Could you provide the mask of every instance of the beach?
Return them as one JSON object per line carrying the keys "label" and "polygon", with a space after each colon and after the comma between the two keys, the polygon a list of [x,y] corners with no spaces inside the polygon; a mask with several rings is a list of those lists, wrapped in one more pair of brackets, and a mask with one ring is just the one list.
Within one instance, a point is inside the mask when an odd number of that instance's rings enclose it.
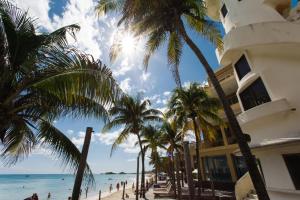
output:
{"label": "beach", "polygon": [[[114,190],[110,193],[108,192],[106,192],[102,195],[101,193],[101,200],[118,200],[122,199],[123,192],[123,188],[122,190],[120,189],[119,191],[115,190]],[[134,193],[131,187],[127,187],[125,190],[125,194],[128,194],[130,199],[135,198]],[[99,195],[95,195],[93,196],[89,197],[85,200],[97,200],[99,199]],[[124,198],[127,199],[129,198]]]}

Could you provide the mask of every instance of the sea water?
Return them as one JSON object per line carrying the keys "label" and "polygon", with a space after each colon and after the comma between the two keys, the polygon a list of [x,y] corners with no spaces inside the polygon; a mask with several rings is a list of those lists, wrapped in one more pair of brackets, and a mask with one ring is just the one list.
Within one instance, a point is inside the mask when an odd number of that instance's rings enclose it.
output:
{"label": "sea water", "polygon": [[[70,197],[71,195],[75,177],[74,175],[64,174],[30,174],[26,175],[22,174],[17,174],[13,175],[0,175],[0,200],[22,200],[30,196],[34,193],[38,193],[39,200],[48,200],[47,196],[50,191],[51,196],[50,200],[67,200],[69,195]],[[116,184],[121,181],[125,182],[127,179],[128,185],[126,186],[131,186],[135,179],[135,174],[94,174],[95,182],[94,188],[88,190],[88,197],[94,196],[99,193],[99,189],[104,194],[108,192],[110,184],[112,184],[114,190],[116,188]],[[81,196],[81,199],[85,199],[85,189],[83,188]]]}

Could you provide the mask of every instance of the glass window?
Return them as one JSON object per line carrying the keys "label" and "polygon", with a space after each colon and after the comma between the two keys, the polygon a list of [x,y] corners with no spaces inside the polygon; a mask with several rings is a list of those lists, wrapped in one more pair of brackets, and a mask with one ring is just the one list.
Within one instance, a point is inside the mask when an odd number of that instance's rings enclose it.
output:
{"label": "glass window", "polygon": [[237,174],[238,178],[242,177],[248,170],[247,166],[243,157],[241,156],[234,156],[233,154],[233,158],[235,166],[235,167]]}
{"label": "glass window", "polygon": [[229,168],[227,164],[227,159],[225,155],[223,156],[204,157],[205,174],[208,180],[219,181],[227,182],[231,182],[231,176]]}
{"label": "glass window", "polygon": [[270,102],[271,100],[265,87],[260,77],[257,80],[253,82],[250,86],[240,93],[240,98],[244,108],[244,110],[247,110],[259,105],[263,104],[267,102]]}
{"label": "glass window", "polygon": [[244,54],[235,64],[234,66],[237,74],[240,80],[247,74],[251,71],[249,64]]}
{"label": "glass window", "polygon": [[238,99],[235,93],[232,94],[226,97],[229,104],[232,105],[238,103]]}
{"label": "glass window", "polygon": [[300,157],[300,153],[296,153],[298,154],[284,154],[283,157],[287,167],[292,180],[296,189],[296,190],[300,190]]}
{"label": "glass window", "polygon": [[228,12],[227,8],[225,4],[224,3],[221,9],[221,11],[223,18],[225,18]]}

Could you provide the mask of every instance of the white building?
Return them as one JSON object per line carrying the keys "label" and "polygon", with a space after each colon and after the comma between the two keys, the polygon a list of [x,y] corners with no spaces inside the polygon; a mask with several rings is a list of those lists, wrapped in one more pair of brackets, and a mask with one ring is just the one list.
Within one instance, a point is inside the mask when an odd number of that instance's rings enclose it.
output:
{"label": "white building", "polygon": [[238,118],[243,131],[251,136],[250,147],[259,161],[269,195],[272,200],[300,200],[300,19],[300,5],[290,11],[291,4],[290,0],[206,0],[208,13],[211,18],[222,22],[226,33],[223,39],[224,47],[222,52],[216,51],[219,62],[222,67],[232,66],[237,83],[237,95],[242,111]]}

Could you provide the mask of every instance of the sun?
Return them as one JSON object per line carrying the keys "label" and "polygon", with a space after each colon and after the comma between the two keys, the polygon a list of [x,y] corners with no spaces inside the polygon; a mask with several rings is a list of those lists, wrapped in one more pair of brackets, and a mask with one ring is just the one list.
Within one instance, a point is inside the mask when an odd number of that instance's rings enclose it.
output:
{"label": "sun", "polygon": [[121,37],[122,37],[121,40],[121,46],[122,50],[125,55],[131,55],[135,52],[137,45],[137,40],[132,34],[128,33],[124,33]]}

